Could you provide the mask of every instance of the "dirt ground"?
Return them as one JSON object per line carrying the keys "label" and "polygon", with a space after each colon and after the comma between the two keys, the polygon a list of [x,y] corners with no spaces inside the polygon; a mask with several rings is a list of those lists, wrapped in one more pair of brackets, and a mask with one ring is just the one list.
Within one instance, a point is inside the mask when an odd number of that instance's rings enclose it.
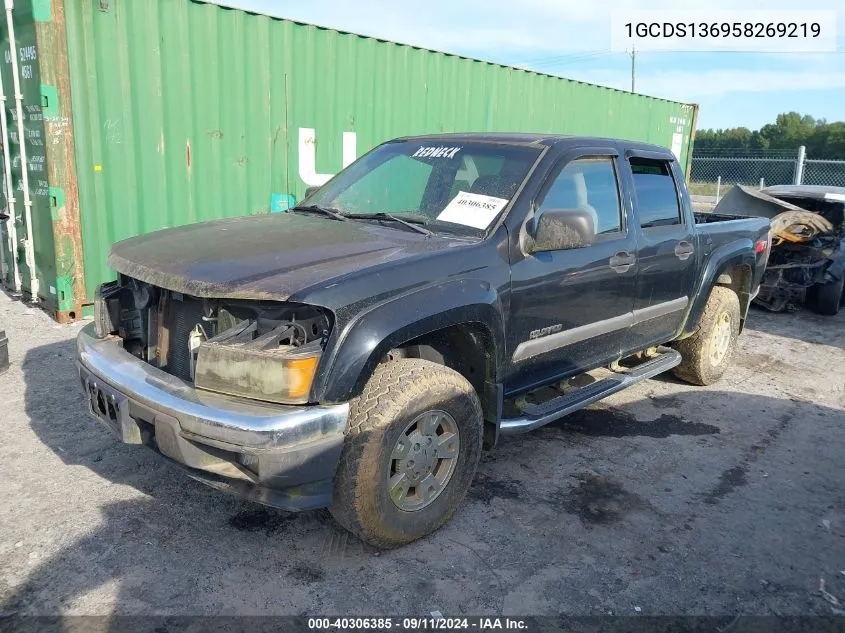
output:
{"label": "dirt ground", "polygon": [[325,510],[292,515],[248,503],[204,487],[147,449],[122,445],[86,415],[74,365],[74,337],[81,325],[58,326],[39,310],[0,294],[0,328],[8,331],[12,367],[0,381],[0,612],[24,614],[310,614],[553,614],[831,614],[831,605],[818,594],[819,578],[825,578],[828,591],[845,601],[845,315],[772,314],[753,309],[732,369],[718,385],[699,389],[664,376],[636,386],[594,407],[528,435],[508,438],[484,457],[468,499],[449,525],[425,540],[381,554],[338,528]]}

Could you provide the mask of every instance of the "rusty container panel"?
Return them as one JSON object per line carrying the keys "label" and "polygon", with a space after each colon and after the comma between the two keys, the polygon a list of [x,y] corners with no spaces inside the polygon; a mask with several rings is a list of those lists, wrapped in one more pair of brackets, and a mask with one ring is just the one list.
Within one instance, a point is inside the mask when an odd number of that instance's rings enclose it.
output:
{"label": "rusty container panel", "polygon": [[[208,219],[282,211],[302,197],[307,186],[322,183],[356,157],[383,141],[401,135],[461,131],[526,131],[615,136],[670,146],[687,166],[694,129],[694,106],[582,83],[533,72],[189,0],[52,0],[53,14],[63,1],[72,114],[63,131],[72,135],[54,159],[65,162],[65,172],[79,184],[77,189],[66,179],[65,208],[78,215],[85,266],[81,283],[74,277],[73,288],[90,299],[97,284],[113,277],[105,259],[112,242],[137,234]],[[78,207],[68,201],[69,190],[78,191]]]}
{"label": "rusty container panel", "polygon": [[[18,0],[13,8],[12,15],[14,42],[10,35],[5,11],[0,18],[0,70],[4,90],[7,127],[3,143],[8,145],[10,157],[11,183],[11,196],[14,200],[14,219],[18,242],[9,248],[7,236],[8,227],[4,227],[3,241],[7,267],[11,270],[13,257],[20,273],[23,292],[30,293],[35,283],[41,290],[41,298],[47,301],[51,309],[55,306],[55,297],[48,292],[55,279],[55,262],[49,203],[49,186],[46,170],[46,149],[41,101],[41,70],[35,18],[30,0]],[[18,105],[13,68],[13,55],[17,66],[17,77],[22,101]],[[26,220],[26,205],[27,197],[30,203],[32,225],[30,234]],[[7,189],[2,187],[3,207],[11,209],[7,196]],[[24,192],[24,167],[28,178],[28,197]],[[27,241],[32,244],[34,258],[27,256]],[[23,121],[23,140],[18,125],[19,111]],[[25,164],[21,157],[22,143],[26,156]]]}
{"label": "rusty container panel", "polygon": [[[9,249],[7,227],[2,236],[7,273],[5,283],[11,287],[12,256],[17,260],[24,293],[32,295],[61,322],[81,317],[86,294],[75,169],[75,154],[71,121],[70,80],[63,0],[15,0],[12,9],[15,42],[10,42],[10,34],[5,17],[0,22],[0,69],[6,98],[7,140],[9,145],[17,238],[16,248]],[[27,226],[25,212],[27,197],[24,190],[20,143],[17,126],[18,110],[14,92],[14,70],[11,58],[13,49],[17,57],[18,77],[21,90],[29,197],[31,212],[31,236]],[[26,240],[32,243],[33,257],[26,257]],[[2,187],[3,207],[10,208]]]}

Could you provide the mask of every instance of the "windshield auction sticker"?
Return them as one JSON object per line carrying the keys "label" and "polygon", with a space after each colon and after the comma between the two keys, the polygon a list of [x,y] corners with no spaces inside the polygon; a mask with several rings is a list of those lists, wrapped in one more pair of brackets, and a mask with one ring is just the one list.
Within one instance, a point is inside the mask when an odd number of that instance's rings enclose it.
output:
{"label": "windshield auction sticker", "polygon": [[481,229],[485,229],[496,216],[507,204],[509,200],[496,197],[470,193],[461,191],[455,196],[437,217],[438,220],[445,221]]}

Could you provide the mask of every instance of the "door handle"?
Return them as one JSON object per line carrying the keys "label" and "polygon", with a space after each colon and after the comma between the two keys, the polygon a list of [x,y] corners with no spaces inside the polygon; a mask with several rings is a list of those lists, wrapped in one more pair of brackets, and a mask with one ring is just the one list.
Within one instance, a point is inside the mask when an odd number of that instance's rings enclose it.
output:
{"label": "door handle", "polygon": [[674,250],[675,255],[682,261],[686,260],[692,255],[694,251],[694,247],[690,242],[684,241],[680,241],[676,246]]}
{"label": "door handle", "polygon": [[609,266],[618,273],[622,274],[628,271],[633,266],[637,259],[627,251],[621,251],[609,258]]}

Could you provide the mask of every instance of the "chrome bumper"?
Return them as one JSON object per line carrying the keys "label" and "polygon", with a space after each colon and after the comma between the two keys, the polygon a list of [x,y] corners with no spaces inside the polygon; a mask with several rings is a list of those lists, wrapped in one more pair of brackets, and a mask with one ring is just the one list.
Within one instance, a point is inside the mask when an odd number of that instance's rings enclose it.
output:
{"label": "chrome bumper", "polygon": [[119,337],[97,338],[92,323],[77,336],[77,355],[80,378],[88,399],[89,413],[116,433],[124,443],[147,445],[189,469],[191,476],[217,488],[226,490],[269,505],[296,510],[327,505],[330,499],[332,478],[341,452],[348,413],[348,404],[329,406],[293,406],[275,405],[204,391],[144,362],[125,351]]}

